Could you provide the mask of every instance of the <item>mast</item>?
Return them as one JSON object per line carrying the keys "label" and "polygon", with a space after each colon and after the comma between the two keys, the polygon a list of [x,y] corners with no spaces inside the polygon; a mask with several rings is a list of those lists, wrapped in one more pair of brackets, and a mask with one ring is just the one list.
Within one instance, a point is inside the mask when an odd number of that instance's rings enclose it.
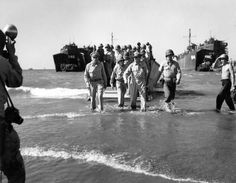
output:
{"label": "mast", "polygon": [[189,46],[191,46],[191,28],[189,28]]}
{"label": "mast", "polygon": [[111,34],[111,45],[113,45],[113,31]]}

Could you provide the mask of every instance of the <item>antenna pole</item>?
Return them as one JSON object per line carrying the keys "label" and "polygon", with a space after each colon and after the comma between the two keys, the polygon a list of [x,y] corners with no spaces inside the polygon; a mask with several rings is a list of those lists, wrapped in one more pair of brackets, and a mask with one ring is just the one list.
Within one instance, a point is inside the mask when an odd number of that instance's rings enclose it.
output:
{"label": "antenna pole", "polygon": [[191,46],[191,29],[189,27],[189,46]]}
{"label": "antenna pole", "polygon": [[111,34],[111,45],[113,45],[113,31]]}

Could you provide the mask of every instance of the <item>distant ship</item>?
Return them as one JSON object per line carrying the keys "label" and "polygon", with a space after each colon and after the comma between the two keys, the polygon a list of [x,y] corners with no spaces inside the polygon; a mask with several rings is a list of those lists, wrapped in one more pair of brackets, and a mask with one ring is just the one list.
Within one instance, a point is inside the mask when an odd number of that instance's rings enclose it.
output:
{"label": "distant ship", "polygon": [[197,45],[193,43],[191,43],[191,29],[189,29],[189,46],[187,47],[187,51],[178,55],[177,59],[180,65],[181,69],[186,70],[205,71],[212,71],[212,70],[211,66],[217,57],[224,53],[227,53],[227,48],[228,44],[224,41],[221,41],[216,39],[212,37],[208,40],[206,40],[203,44]]}
{"label": "distant ship", "polygon": [[54,54],[53,57],[55,66],[55,70],[58,72],[60,71],[71,72],[75,72],[84,71],[85,69],[86,64],[90,62],[91,60],[90,55],[90,51],[84,48],[78,48],[76,44],[75,43],[71,43],[66,45],[60,50],[60,53]]}

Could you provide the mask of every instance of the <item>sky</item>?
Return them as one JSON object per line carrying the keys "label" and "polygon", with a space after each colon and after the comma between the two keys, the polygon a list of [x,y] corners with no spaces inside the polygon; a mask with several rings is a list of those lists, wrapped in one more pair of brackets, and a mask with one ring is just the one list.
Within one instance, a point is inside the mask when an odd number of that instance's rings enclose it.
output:
{"label": "sky", "polygon": [[158,62],[163,62],[166,49],[173,49],[176,55],[184,51],[188,45],[188,32],[190,28],[192,35],[191,41],[196,44],[200,44],[211,37],[228,42],[229,57],[236,60],[236,0],[0,0],[1,7],[0,26],[2,30],[6,24],[14,24],[18,30],[18,35],[16,39],[16,53],[23,69],[54,69],[53,54],[59,53],[60,49],[66,44],[74,42],[80,47],[85,46],[111,43],[111,34],[113,31],[114,39],[114,45],[118,44],[123,45],[128,44],[135,45],[139,42],[144,43],[148,42],[152,43],[154,56]]}

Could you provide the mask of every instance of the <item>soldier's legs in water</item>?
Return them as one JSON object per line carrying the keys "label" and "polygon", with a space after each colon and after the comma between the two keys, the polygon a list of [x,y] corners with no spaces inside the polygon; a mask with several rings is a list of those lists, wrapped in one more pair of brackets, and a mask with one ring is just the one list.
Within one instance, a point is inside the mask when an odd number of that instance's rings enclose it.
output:
{"label": "soldier's legs in water", "polygon": [[171,96],[172,98],[170,88],[169,84],[170,86],[169,82],[164,82],[163,88],[164,92],[165,102],[168,103],[171,101]]}
{"label": "soldier's legs in water", "polygon": [[175,99],[176,85],[177,84],[173,82],[171,85],[170,89],[171,95],[170,93],[171,97],[170,95],[172,101],[173,100]]}
{"label": "soldier's legs in water", "polygon": [[97,83],[93,82],[92,81],[90,85],[91,97],[91,110],[97,109],[96,108],[96,99],[97,87]]}
{"label": "soldier's legs in water", "polygon": [[230,109],[231,110],[235,110],[235,107],[233,101],[231,97],[231,91],[230,93],[231,85],[231,81],[227,81],[226,91],[224,92],[226,92],[225,99],[226,103]]}
{"label": "soldier's legs in water", "polygon": [[123,82],[121,85],[122,86],[121,89],[121,102],[122,108],[124,105],[124,101],[125,101],[124,97],[126,92],[126,86]]}
{"label": "soldier's legs in water", "polygon": [[140,96],[141,108],[140,110],[144,112],[145,110],[146,112],[146,87],[144,86],[140,88],[139,91]]}
{"label": "soldier's legs in water", "polygon": [[131,91],[130,97],[131,107],[132,109],[136,109],[136,103],[138,90],[137,85],[136,83],[133,83],[133,89]]}
{"label": "soldier's legs in water", "polygon": [[102,83],[98,83],[97,85],[97,89],[98,101],[99,108],[102,112],[103,110],[103,93],[104,87]]}
{"label": "soldier's legs in water", "polygon": [[116,81],[117,92],[118,104],[119,108],[121,105],[122,100],[121,102],[122,95],[122,87],[120,82],[118,81]]}
{"label": "soldier's legs in water", "polygon": [[217,94],[216,103],[216,110],[220,110],[224,101],[226,97],[227,91],[227,86],[228,88],[227,84],[227,80],[222,80],[222,87],[218,95]]}

